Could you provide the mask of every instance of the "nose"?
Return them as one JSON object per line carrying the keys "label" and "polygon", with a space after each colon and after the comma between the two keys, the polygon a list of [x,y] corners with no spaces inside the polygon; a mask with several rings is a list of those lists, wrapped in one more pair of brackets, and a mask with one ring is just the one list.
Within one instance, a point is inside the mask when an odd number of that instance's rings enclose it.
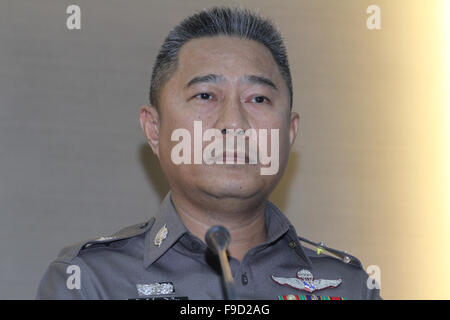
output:
{"label": "nose", "polygon": [[247,114],[238,98],[234,98],[229,100],[224,103],[220,111],[219,116],[215,125],[215,128],[219,129],[223,135],[227,135],[227,130],[234,129],[234,130],[238,129],[247,130],[250,126],[248,121]]}

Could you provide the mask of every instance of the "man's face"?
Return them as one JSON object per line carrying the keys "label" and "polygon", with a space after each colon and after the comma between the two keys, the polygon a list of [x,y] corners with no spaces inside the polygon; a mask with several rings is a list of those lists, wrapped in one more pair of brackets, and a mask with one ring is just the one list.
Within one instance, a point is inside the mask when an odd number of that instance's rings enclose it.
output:
{"label": "man's face", "polygon": [[[298,115],[290,112],[288,88],[269,50],[258,42],[223,36],[191,40],[182,47],[179,54],[177,70],[164,86],[161,92],[158,120],[154,118],[149,130],[145,128],[145,122],[150,120],[144,116],[141,108],[141,123],[148,137],[152,127],[159,127],[157,143],[152,146],[160,160],[161,166],[172,190],[192,194],[205,193],[217,198],[237,198],[246,199],[252,197],[270,194],[282,175],[288,159],[289,151],[297,133]],[[273,175],[261,175],[261,164],[194,164],[194,121],[201,121],[203,132],[210,128],[223,129],[263,129],[267,130],[268,153],[270,153],[271,143],[271,129],[279,129],[279,141],[272,141],[279,144],[279,171]],[[172,161],[171,154],[173,148],[179,141],[171,141],[172,132],[180,128],[188,129],[191,137],[191,164],[176,164]],[[202,150],[212,142],[204,140]],[[224,149],[226,135],[223,135]]]}

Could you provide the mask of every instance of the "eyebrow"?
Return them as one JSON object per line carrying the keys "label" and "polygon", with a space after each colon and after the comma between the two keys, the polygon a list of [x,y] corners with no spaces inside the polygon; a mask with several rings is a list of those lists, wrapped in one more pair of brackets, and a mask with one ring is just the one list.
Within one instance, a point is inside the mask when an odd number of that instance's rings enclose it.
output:
{"label": "eyebrow", "polygon": [[[212,83],[224,82],[226,78],[221,75],[215,74],[209,74],[202,76],[197,76],[193,78],[186,84],[185,89],[187,89],[192,86],[196,84],[203,83],[209,83],[214,82]],[[263,76],[251,75],[247,75],[243,77],[243,81],[259,85],[267,86],[277,90],[279,89],[277,87],[272,80]]]}
{"label": "eyebrow", "polygon": [[213,83],[221,82],[225,81],[225,78],[223,76],[215,74],[206,74],[208,75],[194,77],[193,79],[192,79],[186,84],[185,89],[186,89],[196,84],[201,83],[206,83],[215,82]]}
{"label": "eyebrow", "polygon": [[255,84],[266,86],[270,87],[276,90],[278,90],[277,86],[275,85],[273,81],[265,77],[261,76],[251,75],[247,75],[249,76],[244,76],[244,80],[245,82],[249,82]]}

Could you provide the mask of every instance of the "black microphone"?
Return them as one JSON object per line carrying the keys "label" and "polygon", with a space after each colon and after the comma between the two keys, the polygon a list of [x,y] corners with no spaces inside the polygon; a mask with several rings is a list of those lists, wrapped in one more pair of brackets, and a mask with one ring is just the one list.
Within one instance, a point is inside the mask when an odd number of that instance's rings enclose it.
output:
{"label": "black microphone", "polygon": [[205,241],[209,249],[214,253],[218,255],[221,267],[224,283],[226,299],[231,300],[236,300],[236,294],[233,277],[231,271],[226,252],[226,250],[230,241],[231,237],[228,231],[225,227],[221,226],[212,226],[208,231],[205,236]]}

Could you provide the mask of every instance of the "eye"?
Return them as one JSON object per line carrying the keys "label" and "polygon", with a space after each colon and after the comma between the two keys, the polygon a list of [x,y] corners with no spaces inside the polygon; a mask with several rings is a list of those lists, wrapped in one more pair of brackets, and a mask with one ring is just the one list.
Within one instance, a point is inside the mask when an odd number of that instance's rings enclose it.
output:
{"label": "eye", "polygon": [[202,100],[208,100],[212,99],[212,95],[208,93],[202,92],[204,93],[200,93],[194,96],[193,98],[197,98],[197,97],[201,99]]}
{"label": "eye", "polygon": [[261,104],[265,102],[269,103],[270,101],[267,97],[263,96],[257,96],[251,99],[253,100],[250,101],[257,103],[257,104]]}

